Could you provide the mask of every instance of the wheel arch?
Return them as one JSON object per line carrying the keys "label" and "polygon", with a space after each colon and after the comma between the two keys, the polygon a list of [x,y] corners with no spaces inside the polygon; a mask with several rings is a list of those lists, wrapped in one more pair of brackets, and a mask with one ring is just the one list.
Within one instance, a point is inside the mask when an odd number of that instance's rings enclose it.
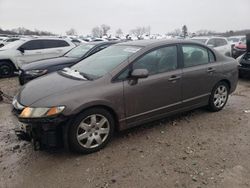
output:
{"label": "wheel arch", "polygon": [[16,66],[11,59],[0,59],[0,63],[3,62],[8,62],[13,66],[14,70],[17,70],[17,67]]}
{"label": "wheel arch", "polygon": [[229,88],[229,92],[231,89],[231,82],[227,79],[223,79],[221,80],[217,83],[223,82],[227,84]]}
{"label": "wheel arch", "polygon": [[119,117],[116,111],[111,107],[107,105],[101,104],[99,105],[91,105],[81,110],[76,114],[74,115],[77,115],[83,112],[93,108],[101,108],[106,110],[113,116],[115,123],[115,131],[118,131],[120,129],[119,118]]}

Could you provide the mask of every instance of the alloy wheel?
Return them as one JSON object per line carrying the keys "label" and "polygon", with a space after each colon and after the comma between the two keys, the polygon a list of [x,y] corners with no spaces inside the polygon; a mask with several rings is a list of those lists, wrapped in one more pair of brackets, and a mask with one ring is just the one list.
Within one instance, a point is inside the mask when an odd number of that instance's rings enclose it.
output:
{"label": "alloy wheel", "polygon": [[221,85],[215,90],[214,97],[214,99],[213,99],[215,107],[220,108],[224,106],[227,100],[228,95],[228,91],[226,87],[227,86]]}
{"label": "alloy wheel", "polygon": [[110,130],[110,124],[107,118],[102,115],[98,114],[93,114],[89,116],[82,120],[78,127],[77,132],[77,140],[79,144],[85,148],[95,148],[101,145],[107,138],[109,134]]}

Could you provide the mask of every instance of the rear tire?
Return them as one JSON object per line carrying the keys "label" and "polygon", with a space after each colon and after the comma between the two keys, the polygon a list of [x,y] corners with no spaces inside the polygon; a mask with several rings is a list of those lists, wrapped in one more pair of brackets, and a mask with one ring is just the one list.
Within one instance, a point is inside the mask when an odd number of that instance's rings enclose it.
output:
{"label": "rear tire", "polygon": [[210,111],[215,112],[222,110],[226,104],[228,99],[229,93],[229,87],[227,83],[225,82],[218,82],[213,89],[209,99],[209,103],[208,107]]}
{"label": "rear tire", "polygon": [[1,62],[0,63],[0,78],[5,78],[12,77],[14,74],[15,67],[12,65],[13,64],[7,61],[3,61]]}
{"label": "rear tire", "polygon": [[69,125],[69,146],[73,151],[86,154],[95,152],[103,148],[109,142],[112,137],[114,130],[115,123],[114,120],[113,116],[106,110],[102,108],[91,108],[79,114],[75,119],[71,125]]}

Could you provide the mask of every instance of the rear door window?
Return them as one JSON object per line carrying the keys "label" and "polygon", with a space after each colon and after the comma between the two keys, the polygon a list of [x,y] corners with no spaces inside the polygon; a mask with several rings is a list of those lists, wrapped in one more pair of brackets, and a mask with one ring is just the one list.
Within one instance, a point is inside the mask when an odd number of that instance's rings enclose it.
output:
{"label": "rear door window", "polygon": [[40,40],[33,40],[29,41],[22,45],[21,48],[23,48],[25,50],[36,50],[43,49],[43,42]]}
{"label": "rear door window", "polygon": [[183,59],[184,67],[190,67],[199,65],[206,64],[210,62],[209,58],[208,51],[207,49],[197,45],[183,45],[182,47],[183,55]]}

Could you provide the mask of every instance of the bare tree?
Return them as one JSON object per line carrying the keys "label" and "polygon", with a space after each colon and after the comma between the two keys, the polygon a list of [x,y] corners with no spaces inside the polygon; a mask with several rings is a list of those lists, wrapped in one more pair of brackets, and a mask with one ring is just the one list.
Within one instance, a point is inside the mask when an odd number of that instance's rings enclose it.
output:
{"label": "bare tree", "polygon": [[123,35],[123,32],[121,28],[119,28],[116,32],[116,36],[121,37],[119,36]]}
{"label": "bare tree", "polygon": [[130,32],[130,33],[135,35],[136,37],[140,37],[145,34],[148,35],[150,35],[151,27],[149,26],[145,27],[145,26],[141,27],[137,27],[136,29],[132,29]]}
{"label": "bare tree", "polygon": [[100,37],[100,39],[103,35],[103,30],[99,27],[97,26],[93,28],[92,31],[92,36],[95,37]]}
{"label": "bare tree", "polygon": [[103,34],[103,35],[107,35],[108,31],[112,28],[108,25],[104,24],[102,24],[101,27]]}
{"label": "bare tree", "polygon": [[71,30],[66,31],[66,35],[77,35],[77,33],[75,29],[73,28],[69,29]]}
{"label": "bare tree", "polygon": [[178,28],[177,27],[174,31],[170,32],[168,32],[168,35],[180,36],[181,34],[181,30]]}

